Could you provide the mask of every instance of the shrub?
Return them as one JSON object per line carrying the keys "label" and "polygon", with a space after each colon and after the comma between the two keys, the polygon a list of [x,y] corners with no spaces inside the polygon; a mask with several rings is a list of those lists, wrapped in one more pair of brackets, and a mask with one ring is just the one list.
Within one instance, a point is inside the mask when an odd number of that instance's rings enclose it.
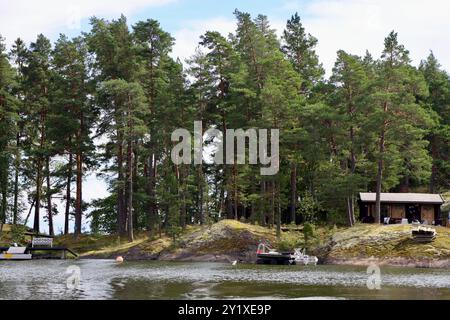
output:
{"label": "shrub", "polygon": [[317,220],[320,209],[319,205],[317,202],[309,192],[308,192],[306,193],[305,193],[300,202],[297,210],[297,214],[301,217],[304,222],[314,222]]}
{"label": "shrub", "polygon": [[302,242],[300,237],[292,234],[286,233],[285,232],[282,236],[281,240],[278,242],[278,246],[277,246],[279,251],[288,252],[293,250],[302,246]]}
{"label": "shrub", "polygon": [[171,237],[175,243],[181,235],[183,230],[182,229],[181,227],[177,226],[169,226],[167,229],[167,234]]}
{"label": "shrub", "polygon": [[304,239],[305,243],[305,247],[308,248],[310,240],[315,237],[315,228],[314,224],[308,222],[304,224],[303,231]]}
{"label": "shrub", "polygon": [[11,229],[11,239],[13,243],[21,244],[25,244],[26,240],[25,237],[26,227],[22,225],[13,225]]}

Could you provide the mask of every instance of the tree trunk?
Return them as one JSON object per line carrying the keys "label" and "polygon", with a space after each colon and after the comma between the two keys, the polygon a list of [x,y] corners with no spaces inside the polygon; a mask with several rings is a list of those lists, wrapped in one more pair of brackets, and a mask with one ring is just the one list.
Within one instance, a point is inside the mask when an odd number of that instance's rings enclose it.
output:
{"label": "tree trunk", "polygon": [[296,223],[296,216],[297,196],[297,165],[294,163],[292,163],[291,166],[291,200],[290,207],[291,223]]}
{"label": "tree trunk", "polygon": [[266,202],[266,183],[261,177],[260,196],[260,221],[262,226],[266,226]]}
{"label": "tree trunk", "polygon": [[376,196],[375,217],[375,223],[380,223],[381,221],[381,193],[382,183],[383,165],[383,161],[379,159],[378,164],[377,179],[376,192]]}
{"label": "tree trunk", "polygon": [[429,189],[429,193],[434,194],[436,191],[436,181],[438,174],[438,168],[436,163],[436,159],[438,159],[438,153],[437,146],[436,135],[432,135],[431,142],[431,146],[432,166],[432,170],[430,180]]}
{"label": "tree trunk", "polygon": [[233,166],[233,190],[234,214],[234,218],[235,220],[239,220],[238,209],[238,196],[237,177],[237,168],[235,163]]}
{"label": "tree trunk", "polygon": [[[137,181],[137,176],[138,160],[139,160],[136,148],[133,148],[133,174],[133,190],[138,190]],[[137,212],[138,214],[138,211],[134,211],[133,214],[133,226],[136,227],[138,226],[139,218]],[[133,208],[137,206],[135,204],[134,202],[133,204]],[[135,201],[133,196],[133,201],[135,202],[136,200]],[[136,143],[136,141],[134,145],[138,144]]]}
{"label": "tree trunk", "polygon": [[75,237],[77,237],[81,234],[82,224],[82,190],[83,168],[83,161],[82,154],[81,150],[78,150],[76,156],[76,189],[75,212]]}
{"label": "tree trunk", "polygon": [[127,202],[127,216],[128,214],[127,220],[128,224],[127,228],[128,234],[128,238],[129,242],[134,242],[133,223],[133,167],[134,157],[132,141],[128,141],[127,154],[127,193],[128,197]]}
{"label": "tree trunk", "polygon": [[13,215],[13,225],[17,225],[18,213],[18,208],[19,188],[19,173],[20,157],[20,153],[19,149],[20,145],[20,135],[18,132],[16,135],[16,146],[18,150],[15,152],[17,152],[15,162],[15,167],[14,188],[14,194]]}
{"label": "tree trunk", "polygon": [[353,225],[356,224],[357,220],[356,222],[355,211],[355,197],[354,194],[351,198],[352,213]]}
{"label": "tree trunk", "polygon": [[2,181],[2,190],[1,195],[2,193],[2,198],[0,210],[0,223],[5,224],[6,222],[6,217],[7,199],[7,190],[8,188],[7,183],[7,179],[6,177],[4,181]]}
{"label": "tree trunk", "polygon": [[198,205],[199,215],[198,219],[200,224],[203,225],[205,221],[204,212],[204,181],[202,165],[198,165],[198,176],[199,182],[198,180],[199,196],[199,201]]}
{"label": "tree trunk", "polygon": [[[256,202],[254,201],[252,201],[250,205],[250,220],[253,222],[257,221],[259,219],[256,217],[257,213]],[[254,195],[255,195],[257,191],[256,189],[256,185],[253,181],[253,183],[251,183],[251,194]]]}
{"label": "tree trunk", "polygon": [[270,202],[270,226],[271,228],[274,227],[275,223],[275,190],[274,181],[271,181],[270,185],[271,189],[270,194],[271,195]]}
{"label": "tree trunk", "polygon": [[184,230],[186,227],[186,189],[185,180],[184,167],[182,164],[179,170],[179,186],[180,186],[179,190],[179,195],[181,200],[180,215],[180,225]]}
{"label": "tree trunk", "polygon": [[47,193],[46,195],[47,199],[47,207],[48,217],[49,231],[49,235],[54,236],[53,217],[52,207],[51,194],[51,189],[50,168],[50,158],[48,155],[46,158],[46,173]]}
{"label": "tree trunk", "polygon": [[[351,174],[354,175],[356,171],[356,156],[354,148],[355,142],[355,134],[353,126],[351,126],[350,129],[351,151],[350,158],[351,163],[350,164],[351,170]],[[350,221],[352,227],[356,222],[354,210],[354,195],[352,191],[352,195],[348,198],[348,214],[350,218]]]}
{"label": "tree trunk", "polygon": [[380,152],[378,162],[377,178],[376,185],[376,194],[375,217],[375,223],[380,223],[381,221],[381,197],[382,185],[383,167],[384,163],[383,159],[385,150],[385,129],[383,128],[380,136],[379,151]]}
{"label": "tree trunk", "polygon": [[147,189],[147,194],[148,198],[147,203],[147,216],[148,214],[147,222],[148,224],[147,229],[150,234],[152,234],[154,230],[157,223],[156,201],[155,196],[155,188],[157,169],[157,159],[156,154],[152,153],[148,160],[148,166]]}
{"label": "tree trunk", "polygon": [[275,184],[278,186],[276,187],[277,199],[277,225],[276,230],[277,238],[280,239],[281,237],[281,207],[279,182]]}
{"label": "tree trunk", "polygon": [[227,139],[226,138],[226,132],[227,128],[226,117],[225,113],[222,110],[222,130],[223,134],[222,138],[223,142],[222,141],[223,155],[223,179],[224,189],[226,192],[225,203],[225,207],[226,215],[227,219],[233,219],[234,216],[233,211],[232,195],[231,178],[229,167],[226,162],[227,157],[226,148]]}
{"label": "tree trunk", "polygon": [[78,238],[82,231],[82,191],[83,169],[83,164],[82,141],[82,136],[84,128],[84,116],[82,111],[79,116],[80,118],[80,125],[78,130],[77,141],[76,167],[76,190],[75,213],[75,237]]}
{"label": "tree trunk", "polygon": [[126,216],[125,212],[124,185],[123,162],[123,142],[122,135],[123,134],[119,133],[118,137],[118,152],[117,156],[118,174],[118,181],[117,192],[118,200],[117,198],[118,204],[117,221],[118,227],[117,225],[117,230],[120,236],[125,236],[126,232],[125,220]]}
{"label": "tree trunk", "polygon": [[35,209],[34,220],[33,229],[35,233],[40,233],[40,206],[41,190],[42,170],[41,165],[41,161],[39,158],[37,161],[37,168],[36,183],[35,204]]}
{"label": "tree trunk", "polygon": [[347,224],[350,228],[351,227],[354,225],[353,212],[352,200],[351,197],[347,197],[346,202],[347,200]]}
{"label": "tree trunk", "polygon": [[222,181],[222,183],[219,182],[220,186],[217,186],[220,188],[219,199],[217,210],[219,214],[219,218],[221,218],[226,211],[225,204],[225,185],[224,187],[225,181]]}
{"label": "tree trunk", "polygon": [[68,170],[67,175],[66,196],[65,217],[64,229],[64,233],[65,235],[69,234],[69,225],[70,215],[71,195],[71,187],[72,173],[73,159],[73,155],[70,151],[69,155]]}

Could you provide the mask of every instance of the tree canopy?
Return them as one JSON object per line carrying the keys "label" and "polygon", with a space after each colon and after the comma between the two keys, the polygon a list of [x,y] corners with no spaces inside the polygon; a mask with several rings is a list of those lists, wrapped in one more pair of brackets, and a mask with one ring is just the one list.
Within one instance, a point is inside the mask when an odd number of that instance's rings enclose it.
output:
{"label": "tree canopy", "polygon": [[[156,20],[140,21],[131,26],[124,15],[113,21],[92,17],[89,31],[71,40],[62,34],[53,45],[43,34],[29,45],[17,38],[8,55],[0,37],[0,222],[26,223],[32,218],[34,231],[42,232],[41,217],[48,222],[50,234],[54,234],[53,217],[58,213],[57,198],[65,202],[65,218],[64,233],[70,233],[69,221],[73,219],[75,236],[83,232],[83,222],[87,219],[93,232],[117,233],[133,241],[135,231],[146,231],[154,235],[166,232],[175,238],[188,224],[204,224],[226,218],[244,220],[277,229],[280,234],[282,224],[312,222],[353,225],[359,218],[355,199],[359,191],[377,192],[376,221],[381,219],[380,193],[386,191],[422,191],[437,192],[449,190],[450,78],[432,53],[416,67],[412,65],[408,50],[402,45],[396,32],[389,33],[384,41],[384,49],[376,59],[369,51],[362,57],[339,49],[334,67],[328,79],[316,51],[318,39],[308,33],[297,12],[288,20],[282,37],[278,37],[266,15],[255,16],[236,10],[236,31],[226,36],[211,30],[200,37],[195,54],[184,62],[170,56],[175,40]],[[205,136],[205,150],[224,159],[221,163],[176,164],[171,161],[172,131],[182,127],[194,135],[194,122],[201,123],[202,135],[209,129],[278,129],[280,133],[279,170],[272,176],[261,175],[259,164],[226,164],[227,152],[218,153],[218,144],[226,145],[228,137],[216,138]],[[110,196],[87,203],[83,201],[85,178],[90,171],[109,183]],[[199,147],[192,144],[189,153]]]}

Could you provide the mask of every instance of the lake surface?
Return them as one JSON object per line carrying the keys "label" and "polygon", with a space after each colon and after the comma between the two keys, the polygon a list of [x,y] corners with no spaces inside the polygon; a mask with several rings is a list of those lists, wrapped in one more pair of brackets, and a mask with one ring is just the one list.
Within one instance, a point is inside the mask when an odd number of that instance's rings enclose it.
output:
{"label": "lake surface", "polygon": [[244,265],[232,266],[228,264],[206,263],[129,262],[119,264],[109,260],[91,260],[63,261],[36,260],[17,262],[0,261],[0,299],[250,299],[254,298],[259,299],[450,299],[450,269],[424,269],[381,267],[381,290],[368,290],[367,285],[367,268],[348,266],[276,266]]}

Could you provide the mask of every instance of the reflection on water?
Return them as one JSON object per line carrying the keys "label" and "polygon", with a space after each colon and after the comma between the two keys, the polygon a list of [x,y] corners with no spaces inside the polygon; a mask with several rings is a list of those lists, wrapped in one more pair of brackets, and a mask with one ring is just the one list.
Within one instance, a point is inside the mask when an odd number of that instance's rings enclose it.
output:
{"label": "reflection on water", "polygon": [[[366,286],[367,278],[366,269],[362,267],[338,266],[319,266],[315,267],[242,265],[236,267],[225,264],[201,263],[129,262],[120,265],[108,260],[49,261],[0,262],[0,299],[218,299],[222,298],[231,299],[257,298],[262,299],[383,299],[450,299],[450,270],[426,269],[394,268],[385,267],[381,269],[381,290],[369,291]],[[81,268],[81,281],[78,289],[68,289],[66,283],[69,276],[66,271],[72,264]]]}

